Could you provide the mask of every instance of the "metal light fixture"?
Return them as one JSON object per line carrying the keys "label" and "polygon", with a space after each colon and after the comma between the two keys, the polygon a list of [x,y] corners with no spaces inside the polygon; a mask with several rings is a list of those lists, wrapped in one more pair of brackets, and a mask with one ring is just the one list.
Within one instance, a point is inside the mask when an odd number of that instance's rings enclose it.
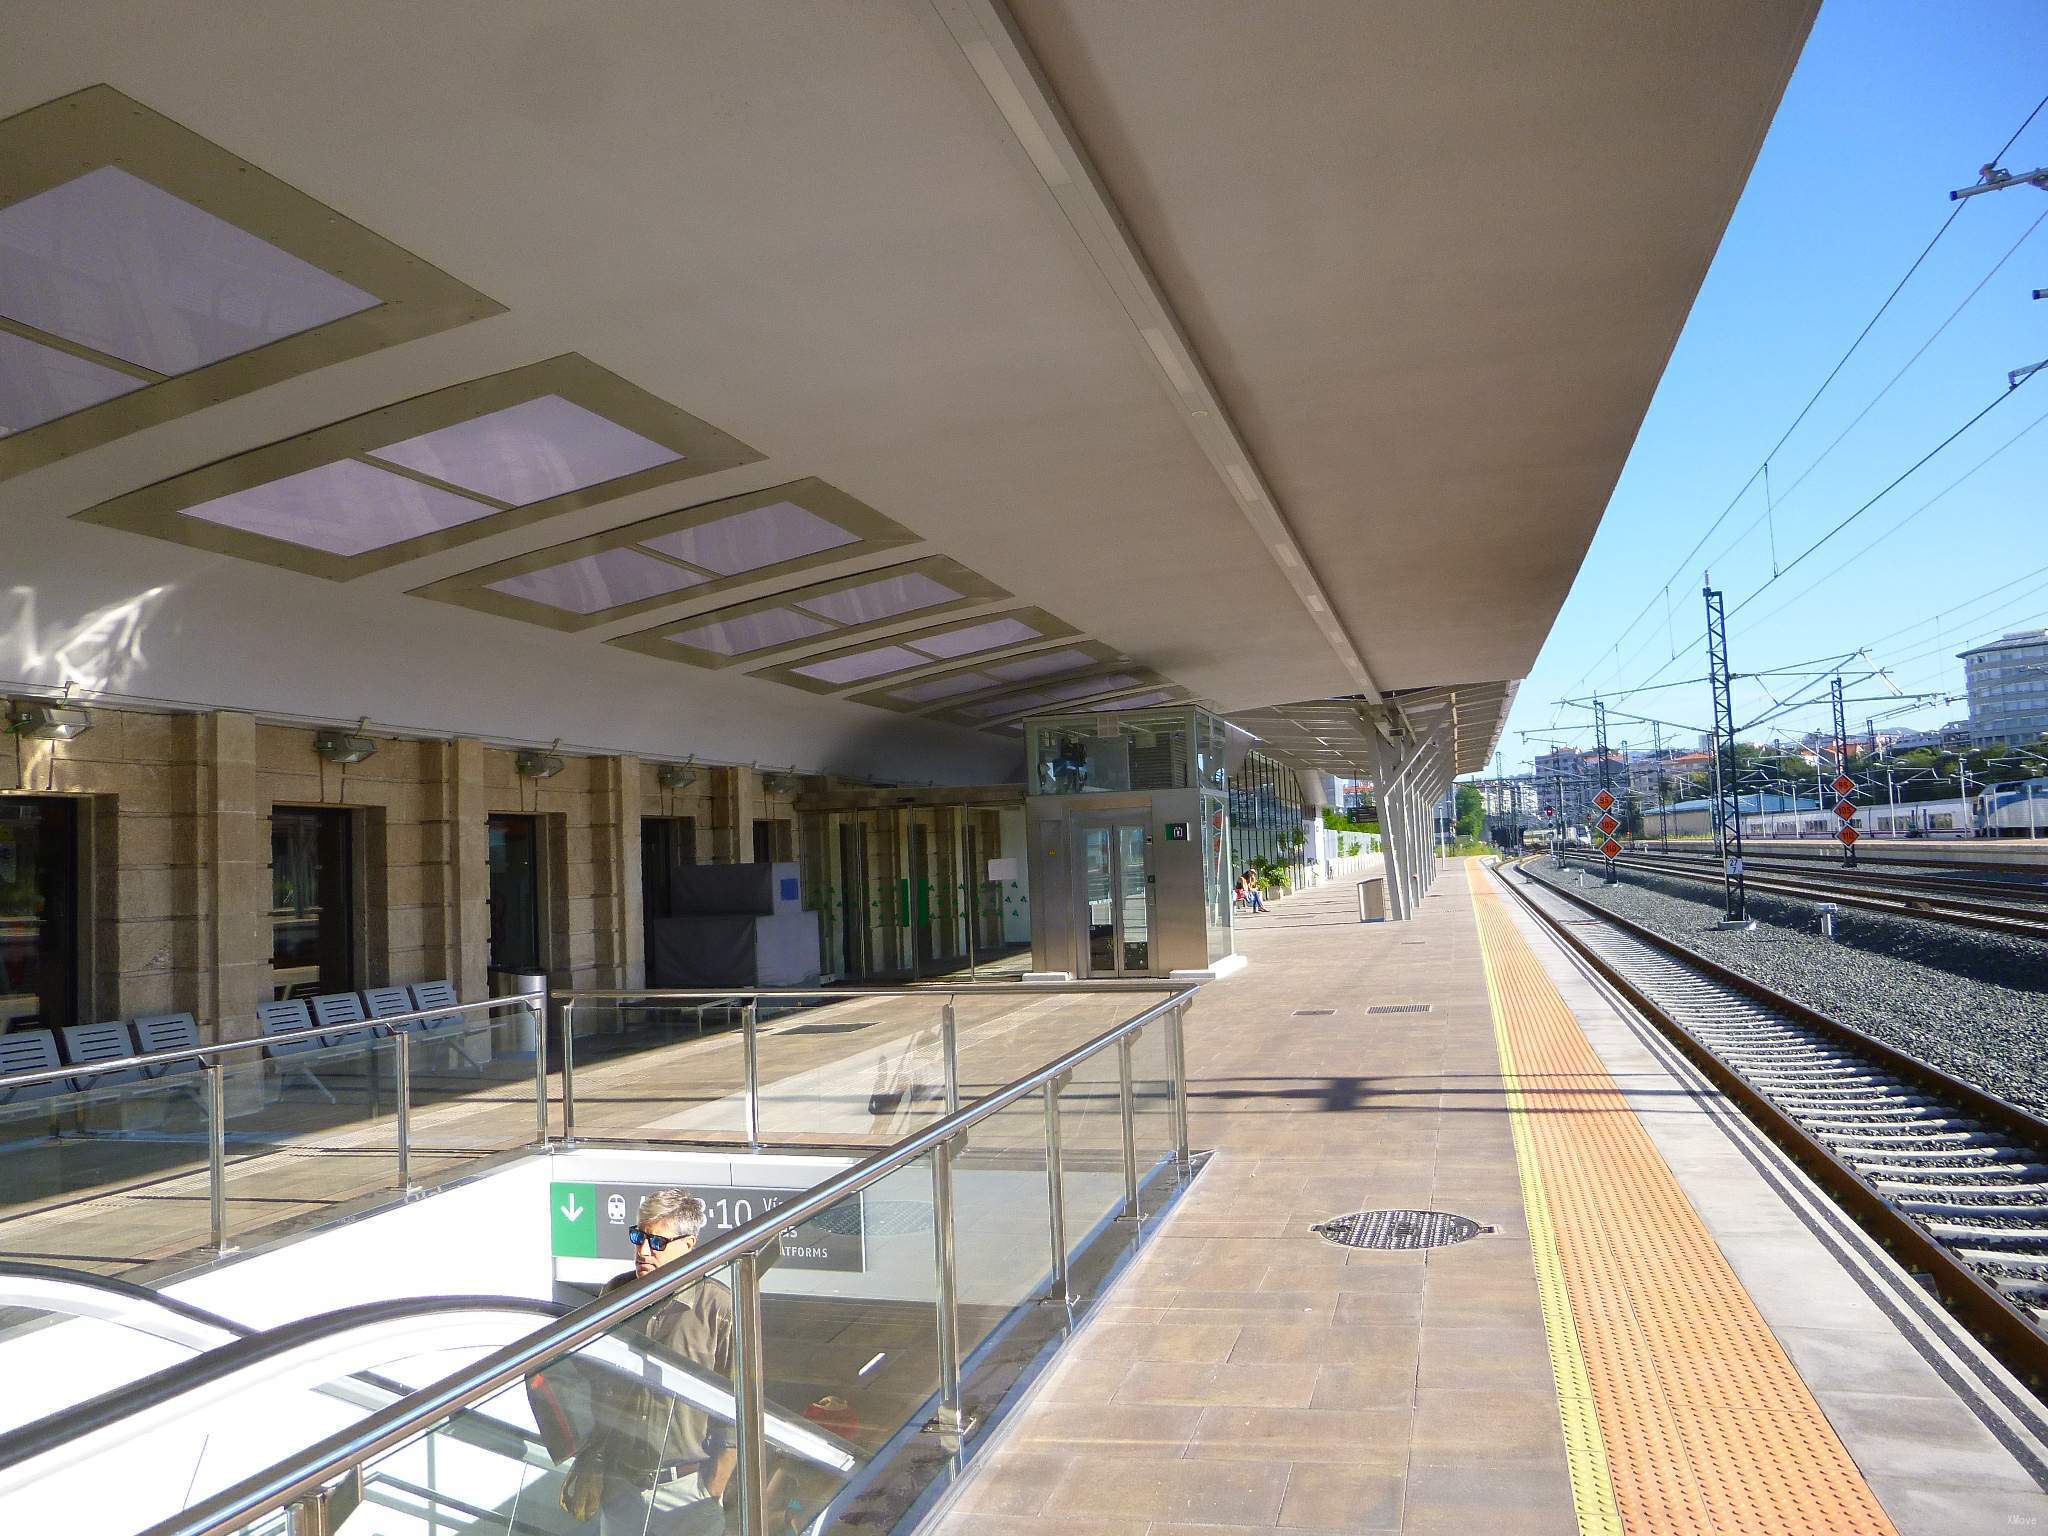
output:
{"label": "metal light fixture", "polygon": [[762,771],[761,782],[764,793],[772,796],[786,794],[797,788],[797,775],[793,764],[790,769],[783,771]]}
{"label": "metal light fixture", "polygon": [[90,729],[93,723],[90,711],[61,699],[56,701],[17,698],[10,700],[8,730],[24,738],[35,740],[71,740]]}
{"label": "metal light fixture", "polygon": [[330,729],[317,732],[314,742],[314,752],[327,763],[343,766],[359,763],[373,756],[378,750],[377,743],[365,734],[368,722],[364,716],[354,732]]}
{"label": "metal light fixture", "polygon": [[659,764],[656,769],[656,783],[664,790],[675,790],[687,788],[697,782],[699,775],[693,758],[681,764]]}
{"label": "metal light fixture", "polygon": [[565,760],[553,750],[561,745],[558,737],[548,751],[524,750],[515,755],[514,769],[517,775],[525,779],[541,780],[553,777],[562,772],[565,766]]}

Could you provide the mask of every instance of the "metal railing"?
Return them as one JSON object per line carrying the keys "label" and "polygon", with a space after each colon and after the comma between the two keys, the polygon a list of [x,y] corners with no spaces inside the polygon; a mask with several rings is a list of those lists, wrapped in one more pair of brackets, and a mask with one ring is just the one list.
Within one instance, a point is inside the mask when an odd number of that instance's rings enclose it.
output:
{"label": "metal railing", "polygon": [[[766,1250],[804,1222],[927,1155],[932,1158],[934,1263],[937,1280],[938,1431],[957,1449],[963,1422],[952,1155],[968,1129],[1043,1090],[1054,1299],[1069,1298],[1059,1090],[1076,1067],[1108,1050],[1117,1052],[1124,1181],[1122,1215],[1136,1215],[1140,1181],[1135,1142],[1131,1047],[1155,1023],[1164,1031],[1175,1170],[1184,1177],[1190,1168],[1183,1019],[1195,986],[1058,985],[1031,992],[1167,990],[1168,996],[965,1107],[958,1107],[957,1043],[950,1025],[945,1031],[948,1110],[944,1117],[632,1284],[615,1291],[201,1502],[141,1536],[223,1536],[285,1510],[295,1534],[325,1532],[324,1488],[368,1461],[432,1430],[449,1416],[517,1383],[668,1298],[730,1266],[734,1309],[733,1369],[741,1532],[761,1536],[766,1531],[765,1359],[760,1300]],[[948,988],[806,992],[580,993],[564,1001],[564,1103],[569,1105],[572,1002],[827,996],[928,997],[977,988]],[[747,1007],[749,1039],[758,1028],[757,1007]],[[995,984],[984,989],[1019,996],[1016,985]],[[747,1091],[758,1096],[757,1061]]]}
{"label": "metal railing", "polygon": [[[495,1010],[521,1009],[533,1023],[535,1042],[536,1145],[545,1146],[549,1136],[545,994],[534,993],[439,1005],[397,1014],[59,1067],[0,1074],[0,1109],[30,1111],[62,1102],[44,1096],[9,1102],[19,1089],[55,1083],[84,1098],[183,1089],[192,1086],[174,1070],[181,1064],[195,1064],[203,1074],[202,1100],[206,1119],[210,1245],[218,1256],[232,1251],[227,1228],[226,1159],[229,1112],[227,1082],[230,1068],[244,1060],[259,1064],[268,1054],[290,1063],[298,1054],[291,1047],[325,1048],[336,1052],[392,1042],[396,1180],[399,1189],[411,1188],[412,1047],[416,1037],[410,1026]],[[442,1028],[417,1036],[431,1043],[450,1043],[465,1038],[473,1029]],[[140,1079],[104,1082],[131,1072],[142,1073]]]}

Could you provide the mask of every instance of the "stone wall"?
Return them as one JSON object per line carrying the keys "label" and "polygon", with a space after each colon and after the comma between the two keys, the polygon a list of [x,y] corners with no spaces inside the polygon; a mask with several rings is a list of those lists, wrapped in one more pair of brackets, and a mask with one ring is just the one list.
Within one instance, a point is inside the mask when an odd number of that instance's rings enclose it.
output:
{"label": "stone wall", "polygon": [[350,808],[356,900],[356,986],[453,977],[466,998],[485,994],[488,948],[488,816],[509,813],[542,817],[546,963],[555,988],[623,987],[643,984],[639,825],[644,814],[693,817],[700,862],[750,859],[755,818],[794,819],[793,789],[771,796],[752,767],[703,766],[691,787],[659,787],[655,765],[630,756],[568,756],[561,774],[537,782],[515,774],[515,751],[468,740],[379,739],[375,756],[345,768],[324,763],[313,751],[314,728],[265,723],[242,713],[169,714],[95,708],[93,728],[69,743],[20,740],[0,752],[0,791],[77,797],[85,852],[80,908],[84,1020],[188,1009],[225,1038],[253,1034],[255,1005],[271,996],[271,812],[274,805]]}

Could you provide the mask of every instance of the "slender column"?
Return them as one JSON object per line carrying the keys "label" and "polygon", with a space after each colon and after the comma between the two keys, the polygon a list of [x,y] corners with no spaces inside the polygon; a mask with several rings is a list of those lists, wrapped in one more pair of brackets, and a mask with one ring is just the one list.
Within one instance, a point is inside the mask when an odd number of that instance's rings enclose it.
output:
{"label": "slender column", "polygon": [[759,1075],[757,1018],[758,1002],[750,999],[743,1016],[744,1113],[745,1121],[745,1138],[748,1145],[757,1150],[761,1147],[759,1101]]}
{"label": "slender column", "polygon": [[228,1240],[225,1180],[225,1129],[227,1117],[224,1069],[218,1057],[202,1058],[206,1089],[209,1177],[210,1229],[212,1245],[217,1256],[232,1251]]}
{"label": "slender column", "polygon": [[[532,1018],[535,1043],[535,1084],[536,1146],[545,1147],[549,1139],[547,1023],[545,1006],[530,997],[526,1005]],[[564,1026],[566,1034],[569,1008],[573,1005],[573,1000],[564,1000]]]}
{"label": "slender column", "polygon": [[942,1009],[942,1049],[946,1111],[948,1116],[959,1111],[960,1103],[958,1048],[955,998],[949,997]]}
{"label": "slender column", "polygon": [[733,1382],[740,1490],[739,1529],[743,1536],[766,1536],[765,1365],[760,1302],[760,1255],[749,1251],[734,1260],[733,1301],[734,1307]]}
{"label": "slender column", "polygon": [[410,1033],[402,1027],[393,1032],[395,1053],[394,1072],[395,1076],[397,1180],[400,1190],[411,1190],[410,1165],[410,1147],[412,1098]]}
{"label": "slender column", "polygon": [[1064,1301],[1071,1299],[1064,1203],[1060,1114],[1058,1096],[1063,1080],[1054,1078],[1044,1089],[1045,1140],[1047,1161],[1047,1184],[1049,1203],[1049,1227],[1052,1252],[1052,1280],[1049,1294],[1051,1298]]}
{"label": "slender column", "polygon": [[936,1426],[942,1435],[956,1438],[965,1430],[962,1406],[956,1246],[952,1171],[953,1141],[943,1141],[934,1148],[932,1169],[935,1260],[937,1283],[937,1315],[940,1406]]}
{"label": "slender column", "polygon": [[1134,1036],[1127,1035],[1117,1042],[1124,1183],[1124,1201],[1120,1216],[1124,1219],[1136,1219],[1139,1210],[1137,1160],[1135,1142],[1135,1102],[1132,1055]]}
{"label": "slender column", "polygon": [[574,997],[565,999],[562,1017],[562,1104],[563,1146],[572,1147],[575,1142],[575,1104],[573,1083],[574,1067],[574,1034],[573,1017]]}
{"label": "slender column", "polygon": [[1184,1033],[1187,1003],[1177,1004],[1166,1016],[1167,1030],[1166,1038],[1171,1120],[1177,1170],[1183,1178],[1191,1171],[1191,1146]]}

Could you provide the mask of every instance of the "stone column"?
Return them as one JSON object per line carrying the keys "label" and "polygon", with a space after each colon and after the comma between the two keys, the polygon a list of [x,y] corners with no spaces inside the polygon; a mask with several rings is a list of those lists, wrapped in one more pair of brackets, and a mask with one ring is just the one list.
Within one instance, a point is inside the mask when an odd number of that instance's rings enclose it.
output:
{"label": "stone column", "polygon": [[489,797],[482,742],[459,737],[444,746],[442,852],[445,969],[465,1001],[487,995],[489,862],[488,835]]}
{"label": "stone column", "polygon": [[215,712],[199,718],[195,773],[195,805],[202,911],[199,1014],[222,1039],[254,1036],[256,1004],[269,998],[272,949],[269,806],[259,800],[254,718],[243,713]]}
{"label": "stone column", "polygon": [[642,768],[637,755],[606,759],[598,766],[593,808],[593,850],[596,864],[594,893],[598,900],[597,962],[605,987],[630,988],[645,986],[645,966],[641,856]]}

